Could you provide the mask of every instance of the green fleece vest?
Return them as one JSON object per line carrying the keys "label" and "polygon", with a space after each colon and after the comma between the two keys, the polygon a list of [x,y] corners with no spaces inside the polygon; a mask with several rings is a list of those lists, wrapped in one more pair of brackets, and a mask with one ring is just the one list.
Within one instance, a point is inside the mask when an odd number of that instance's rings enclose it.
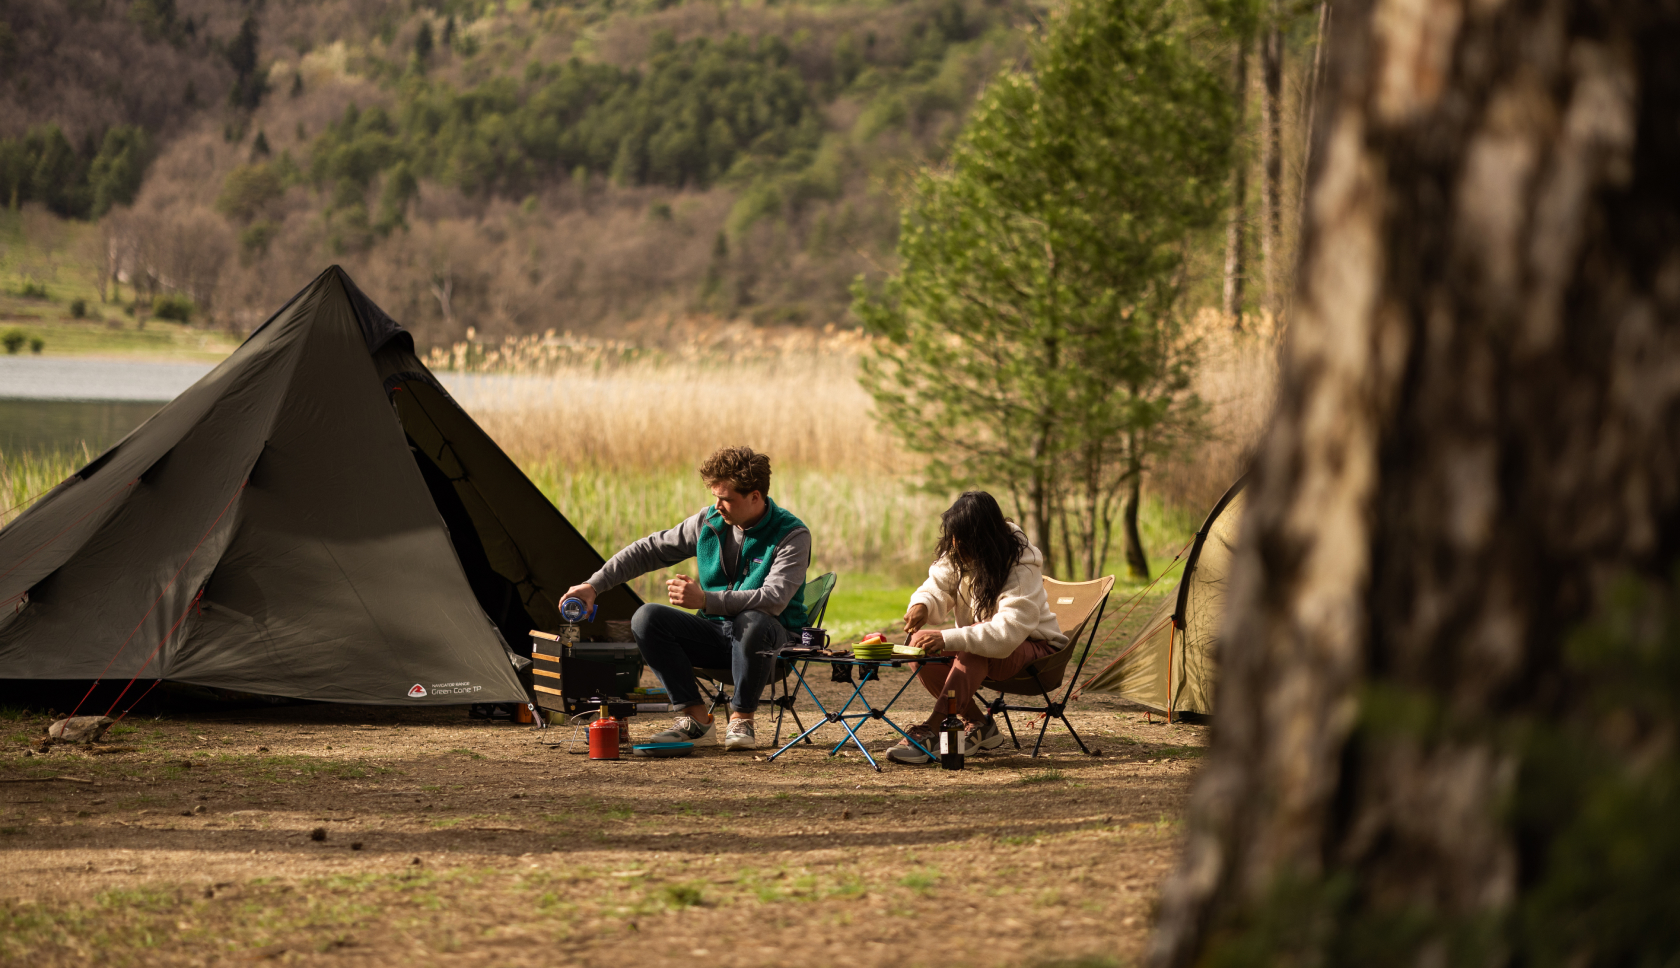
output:
{"label": "green fleece vest", "polygon": [[[742,575],[732,575],[733,567],[723,561],[723,535],[729,526],[715,508],[707,510],[698,540],[696,555],[700,585],[705,592],[716,592],[759,589],[769,574],[777,548],[790,531],[805,526],[799,519],[766,497],[767,510],[764,517],[744,533],[739,562]],[[784,627],[797,632],[808,619],[801,585],[778,617]],[[710,615],[702,611],[701,617],[721,622],[727,617]]]}

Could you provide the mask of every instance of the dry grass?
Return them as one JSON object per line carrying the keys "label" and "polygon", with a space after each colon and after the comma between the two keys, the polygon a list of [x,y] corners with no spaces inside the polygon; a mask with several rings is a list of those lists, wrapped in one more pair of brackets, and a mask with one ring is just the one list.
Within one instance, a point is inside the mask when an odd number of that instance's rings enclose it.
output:
{"label": "dry grass", "polygon": [[1205,308],[1196,314],[1189,330],[1200,345],[1201,363],[1191,388],[1208,404],[1209,438],[1157,468],[1150,478],[1149,489],[1166,504],[1199,514],[1209,508],[1243,471],[1268,422],[1274,404],[1277,375],[1277,351],[1283,332],[1270,315],[1246,318],[1247,329],[1237,332],[1217,310]]}
{"label": "dry grass", "polygon": [[549,461],[630,472],[693,466],[719,446],[744,444],[772,455],[777,467],[859,474],[903,473],[917,469],[870,417],[872,401],[856,382],[857,353],[833,349],[782,347],[759,342],[718,352],[694,345],[672,352],[642,352],[620,344],[589,343],[550,336],[480,348],[467,343],[433,353],[427,362],[435,367],[478,371],[465,377],[457,396],[514,459],[527,463]]}

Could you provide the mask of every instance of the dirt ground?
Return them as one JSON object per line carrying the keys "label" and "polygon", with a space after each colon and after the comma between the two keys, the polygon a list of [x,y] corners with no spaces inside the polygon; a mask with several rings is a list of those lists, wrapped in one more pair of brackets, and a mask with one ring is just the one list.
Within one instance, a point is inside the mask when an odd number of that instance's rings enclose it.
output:
{"label": "dirt ground", "polygon": [[[964,772],[893,765],[876,774],[855,749],[830,759],[826,747],[796,747],[775,761],[706,744],[691,759],[590,762],[570,731],[469,720],[463,708],[425,710],[316,705],[127,719],[93,752],[62,747],[26,756],[48,721],[24,712],[0,723],[0,963],[33,965],[276,963],[350,965],[440,964],[459,965],[1112,965],[1136,960],[1154,901],[1178,840],[1188,784],[1205,744],[1205,727],[1147,722],[1143,714],[1097,698],[1074,704],[1073,723],[1102,755],[1087,758],[1059,726],[1050,727],[1047,754],[1033,759],[1006,748],[972,759]],[[872,750],[886,746],[888,727],[870,722],[864,734]],[[633,720],[636,738],[665,726],[664,715]],[[829,725],[817,733],[832,745],[844,734]],[[846,687],[823,683],[825,703]]]}

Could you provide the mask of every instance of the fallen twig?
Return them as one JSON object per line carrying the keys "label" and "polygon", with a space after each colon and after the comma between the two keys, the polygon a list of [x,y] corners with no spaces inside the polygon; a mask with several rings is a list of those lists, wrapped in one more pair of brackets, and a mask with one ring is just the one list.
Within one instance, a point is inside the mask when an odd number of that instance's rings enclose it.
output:
{"label": "fallen twig", "polygon": [[92,784],[95,780],[64,776],[54,776],[50,777],[16,778],[8,778],[0,779],[0,783],[18,783],[39,782],[60,781],[87,784]]}

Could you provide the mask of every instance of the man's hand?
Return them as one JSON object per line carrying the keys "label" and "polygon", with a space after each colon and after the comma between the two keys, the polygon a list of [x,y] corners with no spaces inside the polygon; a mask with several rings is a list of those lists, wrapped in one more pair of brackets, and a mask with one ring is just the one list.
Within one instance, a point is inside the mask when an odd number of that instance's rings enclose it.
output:
{"label": "man's hand", "polygon": [[943,633],[938,630],[929,630],[927,631],[918,631],[910,638],[908,643],[911,647],[923,649],[926,655],[931,656],[943,650]]}
{"label": "man's hand", "polygon": [[569,598],[576,598],[584,602],[586,606],[592,606],[596,603],[597,593],[593,585],[586,582],[569,588],[561,597],[562,602]]}
{"label": "man's hand", "polygon": [[671,605],[678,608],[701,609],[705,607],[705,593],[696,579],[687,575],[678,575],[667,581],[667,593]]}

